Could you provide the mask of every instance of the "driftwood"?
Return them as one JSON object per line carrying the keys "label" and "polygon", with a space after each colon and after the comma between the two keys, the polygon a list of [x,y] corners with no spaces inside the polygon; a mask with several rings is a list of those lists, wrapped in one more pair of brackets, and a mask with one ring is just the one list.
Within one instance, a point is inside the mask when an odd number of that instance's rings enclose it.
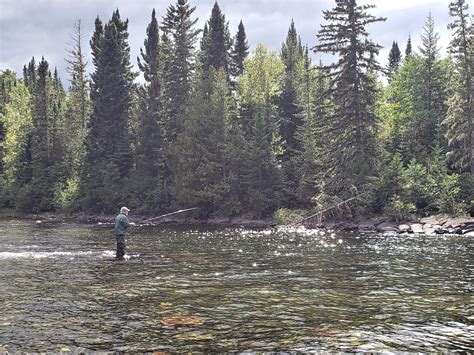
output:
{"label": "driftwood", "polygon": [[288,225],[291,226],[299,224],[300,224],[310,219],[312,219],[316,217],[319,217],[320,224],[324,214],[332,211],[337,208],[338,210],[341,205],[345,205],[350,212],[350,208],[348,207],[348,203],[352,201],[357,200],[360,196],[364,194],[365,193],[360,193],[362,194],[357,195],[338,203],[331,206],[323,210],[309,216],[303,218],[297,221],[290,224]]}

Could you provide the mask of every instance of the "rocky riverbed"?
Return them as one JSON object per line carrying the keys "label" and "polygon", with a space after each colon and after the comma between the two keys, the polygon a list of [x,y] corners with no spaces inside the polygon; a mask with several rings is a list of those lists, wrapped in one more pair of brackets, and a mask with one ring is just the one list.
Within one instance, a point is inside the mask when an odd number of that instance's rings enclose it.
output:
{"label": "rocky riverbed", "polygon": [[378,217],[358,216],[352,220],[348,221],[328,221],[324,222],[316,221],[309,221],[307,226],[318,228],[365,232],[373,232],[382,233],[387,235],[394,234],[423,234],[427,235],[446,234],[454,234],[474,236],[474,218],[470,217],[453,217],[445,215],[435,215],[431,216],[409,221],[399,224],[391,221],[385,217]]}

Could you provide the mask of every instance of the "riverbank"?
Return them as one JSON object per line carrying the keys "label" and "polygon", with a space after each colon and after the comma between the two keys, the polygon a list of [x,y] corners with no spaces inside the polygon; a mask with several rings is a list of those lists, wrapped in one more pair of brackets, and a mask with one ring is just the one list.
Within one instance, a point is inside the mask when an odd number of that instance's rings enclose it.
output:
{"label": "riverbank", "polygon": [[[430,235],[453,234],[474,236],[474,217],[452,216],[442,214],[419,218],[400,223],[396,223],[384,216],[376,216],[358,215],[351,219],[331,220],[321,221],[317,218],[306,220],[302,225],[308,229],[340,230],[349,232],[380,233],[387,235],[408,234],[423,234]],[[279,225],[273,219],[254,219],[246,217],[200,219],[190,216],[170,216],[155,221],[144,223],[149,226],[167,224],[200,225],[232,227],[263,228],[275,227]],[[72,222],[90,224],[113,224],[115,215],[88,215],[84,214],[70,215],[58,213],[30,214],[22,214],[12,211],[1,210],[0,218],[15,218],[33,220],[36,224]],[[151,217],[130,214],[130,221],[139,225]]]}

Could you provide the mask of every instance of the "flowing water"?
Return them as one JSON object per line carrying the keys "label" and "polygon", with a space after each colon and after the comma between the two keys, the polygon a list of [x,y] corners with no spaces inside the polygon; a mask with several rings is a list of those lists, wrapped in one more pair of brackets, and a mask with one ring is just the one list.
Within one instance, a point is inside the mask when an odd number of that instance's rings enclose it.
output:
{"label": "flowing water", "polygon": [[[128,239],[127,252],[130,258],[121,262],[113,261],[115,242],[108,226],[91,226],[75,224],[37,225],[32,221],[5,220],[0,225],[0,352],[114,351],[149,352],[215,351],[219,352],[284,351],[472,351],[474,342],[473,290],[474,238],[459,236],[391,236],[348,234],[326,234],[305,230],[253,230],[234,228],[158,227],[135,227]],[[169,323],[178,316],[194,324],[181,325]]]}

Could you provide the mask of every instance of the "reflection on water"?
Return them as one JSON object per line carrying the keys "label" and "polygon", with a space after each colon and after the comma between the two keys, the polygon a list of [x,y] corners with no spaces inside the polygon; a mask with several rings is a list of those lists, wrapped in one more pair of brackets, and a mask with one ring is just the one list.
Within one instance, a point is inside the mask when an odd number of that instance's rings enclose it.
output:
{"label": "reflection on water", "polygon": [[128,242],[129,259],[123,262],[112,261],[115,241],[107,227],[75,225],[38,226],[24,221],[2,221],[0,230],[0,351],[86,351],[90,350],[135,351],[272,351],[426,351],[473,350],[474,332],[472,310],[473,238],[458,236],[429,237],[421,236],[388,237],[351,234],[326,234],[300,229],[288,230],[198,229],[189,227],[135,228]]}

